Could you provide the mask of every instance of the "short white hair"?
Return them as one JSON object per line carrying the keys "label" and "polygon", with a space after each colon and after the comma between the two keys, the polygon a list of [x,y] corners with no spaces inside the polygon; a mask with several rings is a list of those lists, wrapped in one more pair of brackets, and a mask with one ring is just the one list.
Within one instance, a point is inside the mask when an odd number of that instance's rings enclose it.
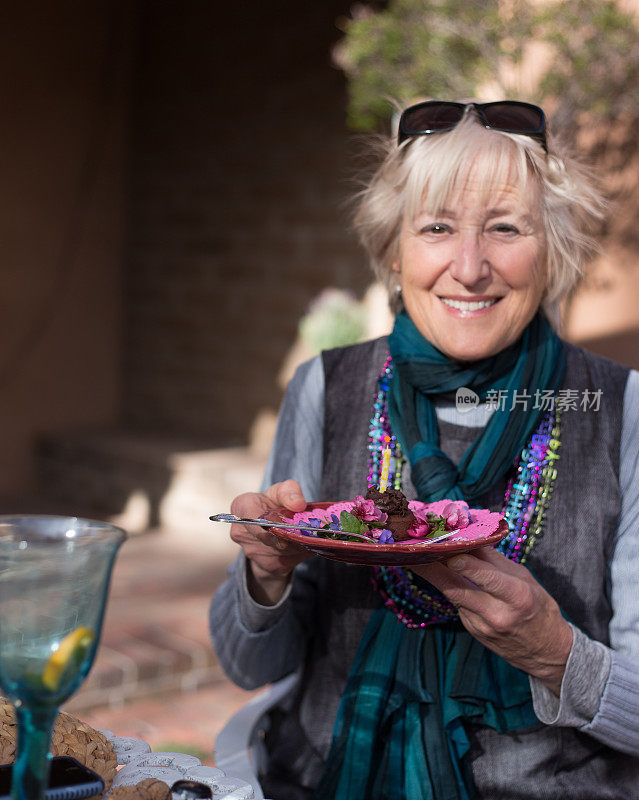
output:
{"label": "short white hair", "polygon": [[519,188],[524,201],[533,183],[536,189],[546,246],[546,289],[542,304],[549,319],[556,325],[560,301],[576,287],[587,263],[599,249],[593,233],[603,218],[606,205],[594,175],[567,152],[566,148],[550,139],[548,154],[539,142],[527,136],[484,129],[473,113],[468,113],[452,131],[409,138],[398,147],[394,139],[383,142],[382,162],[367,186],[359,195],[355,224],[377,278],[387,287],[392,311],[401,310],[402,304],[393,264],[399,260],[399,238],[405,216],[415,216],[423,202],[433,214],[442,209],[453,195],[463,190],[471,174],[487,196],[509,181]]}

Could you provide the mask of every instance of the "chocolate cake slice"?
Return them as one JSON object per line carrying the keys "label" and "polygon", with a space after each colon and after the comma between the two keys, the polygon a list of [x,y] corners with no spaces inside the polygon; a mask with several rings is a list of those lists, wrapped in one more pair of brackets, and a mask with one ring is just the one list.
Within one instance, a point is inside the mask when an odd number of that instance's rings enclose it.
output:
{"label": "chocolate cake slice", "polygon": [[391,530],[395,541],[401,541],[411,538],[406,532],[415,520],[414,516],[408,505],[408,501],[404,494],[398,489],[387,488],[384,492],[380,492],[377,487],[371,487],[366,492],[365,499],[372,500],[377,508],[388,516],[385,526]]}

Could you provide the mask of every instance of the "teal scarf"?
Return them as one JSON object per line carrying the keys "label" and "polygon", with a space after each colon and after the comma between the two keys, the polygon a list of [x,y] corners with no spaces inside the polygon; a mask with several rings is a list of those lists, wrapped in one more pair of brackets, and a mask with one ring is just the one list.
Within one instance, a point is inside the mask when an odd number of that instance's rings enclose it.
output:
{"label": "teal scarf", "polygon": [[470,745],[463,724],[466,719],[501,732],[527,728],[537,722],[531,705],[528,677],[477,643],[458,623],[434,629],[408,629],[383,607],[374,611],[363,635],[339,709],[326,769],[315,796],[319,800],[469,800],[473,797],[471,768],[462,760]]}
{"label": "teal scarf", "polygon": [[[411,465],[411,477],[420,500],[433,501],[446,498],[476,501],[507,473],[538,424],[543,411],[540,404],[534,409],[535,390],[556,390],[560,385],[565,368],[565,356],[561,342],[540,312],[528,325],[519,341],[495,356],[472,363],[452,361],[422,337],[415,325],[405,313],[400,313],[388,342],[394,365],[393,379],[388,401],[391,424]],[[460,387],[470,388],[484,399],[489,391],[505,391],[505,407],[498,406],[482,433],[467,450],[458,467],[439,449],[437,418],[431,397],[456,391]],[[516,392],[520,400],[526,396],[526,402],[519,402],[511,409]]]}
{"label": "teal scarf", "polygon": [[[380,607],[370,615],[339,707],[326,768],[315,795],[316,800],[470,800],[474,794],[471,767],[463,760],[470,746],[464,727],[465,720],[503,732],[527,728],[536,723],[527,676],[481,645],[457,623],[424,629],[408,629],[386,608]],[[388,401],[392,426],[411,464],[411,476],[420,500],[429,501],[446,498],[476,500],[507,473],[539,422],[543,409],[533,410],[535,390],[558,389],[566,366],[562,344],[540,313],[533,319],[517,344],[488,359],[472,363],[452,362],[423,338],[407,315],[399,314],[388,342],[395,366]],[[495,411],[485,429],[467,450],[457,468],[439,448],[437,422],[430,396],[453,392],[462,385],[485,397],[488,391],[508,390],[506,407]],[[514,391],[528,393],[528,408],[510,408]]]}

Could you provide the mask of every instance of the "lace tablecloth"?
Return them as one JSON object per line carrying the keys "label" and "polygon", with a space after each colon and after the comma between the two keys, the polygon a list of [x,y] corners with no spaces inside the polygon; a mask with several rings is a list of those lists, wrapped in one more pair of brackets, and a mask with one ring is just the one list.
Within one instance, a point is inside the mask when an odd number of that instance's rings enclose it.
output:
{"label": "lace tablecloth", "polygon": [[156,778],[171,786],[175,781],[183,779],[198,781],[209,786],[214,800],[251,800],[254,796],[253,787],[245,781],[228,776],[220,769],[202,765],[201,761],[194,756],[181,753],[167,752],[152,752],[149,744],[140,739],[115,736],[111,731],[101,731],[114,745],[120,767],[113,780],[112,789],[121,786],[134,785],[147,778]]}

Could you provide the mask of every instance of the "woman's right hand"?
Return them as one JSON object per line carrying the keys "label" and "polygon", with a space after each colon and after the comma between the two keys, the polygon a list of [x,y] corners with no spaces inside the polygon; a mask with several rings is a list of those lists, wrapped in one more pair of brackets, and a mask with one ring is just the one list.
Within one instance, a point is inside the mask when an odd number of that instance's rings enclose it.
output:
{"label": "woman's right hand", "polygon": [[[263,605],[275,605],[283,595],[294,567],[299,563],[313,556],[307,548],[295,543],[285,541],[258,526],[234,524],[231,528],[231,539],[241,546],[247,559],[247,578],[249,591],[254,600]],[[307,504],[298,483],[292,479],[272,485],[263,493],[247,493],[239,496],[231,503],[231,514],[246,518],[261,518],[268,511],[277,507],[284,507],[293,512],[304,510]]]}

